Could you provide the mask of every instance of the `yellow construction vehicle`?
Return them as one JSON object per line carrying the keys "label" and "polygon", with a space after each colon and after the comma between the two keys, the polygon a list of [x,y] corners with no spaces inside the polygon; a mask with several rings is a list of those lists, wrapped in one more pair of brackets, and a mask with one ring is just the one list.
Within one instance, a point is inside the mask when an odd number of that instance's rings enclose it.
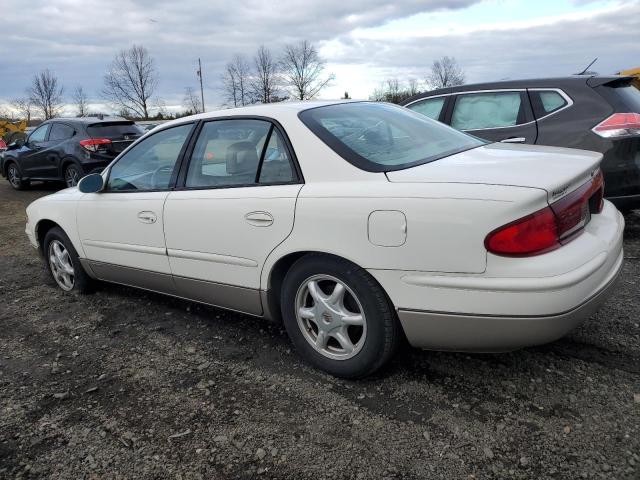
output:
{"label": "yellow construction vehicle", "polygon": [[633,81],[632,82],[639,90],[640,88],[640,67],[636,67],[638,68],[634,68],[627,70],[619,72],[619,75],[635,77]]}
{"label": "yellow construction vehicle", "polygon": [[0,139],[4,139],[7,144],[9,144],[16,140],[20,138],[24,138],[26,134],[25,132],[27,128],[27,121],[25,120],[14,122],[4,120],[0,120]]}

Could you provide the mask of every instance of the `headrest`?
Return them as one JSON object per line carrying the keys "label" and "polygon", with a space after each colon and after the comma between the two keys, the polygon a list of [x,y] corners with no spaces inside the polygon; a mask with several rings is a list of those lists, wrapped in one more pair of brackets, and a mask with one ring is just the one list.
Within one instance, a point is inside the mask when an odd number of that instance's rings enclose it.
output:
{"label": "headrest", "polygon": [[226,172],[229,174],[239,174],[256,173],[259,161],[255,146],[249,142],[239,142],[231,145],[227,148],[226,157]]}

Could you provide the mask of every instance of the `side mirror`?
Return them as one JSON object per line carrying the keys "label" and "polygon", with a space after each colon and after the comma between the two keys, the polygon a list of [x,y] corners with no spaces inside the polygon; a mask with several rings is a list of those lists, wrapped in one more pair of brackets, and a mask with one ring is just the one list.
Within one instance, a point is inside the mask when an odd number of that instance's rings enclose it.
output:
{"label": "side mirror", "polygon": [[85,193],[95,193],[99,192],[103,189],[104,185],[104,180],[101,174],[95,173],[86,176],[81,179],[78,184],[78,188],[80,192]]}

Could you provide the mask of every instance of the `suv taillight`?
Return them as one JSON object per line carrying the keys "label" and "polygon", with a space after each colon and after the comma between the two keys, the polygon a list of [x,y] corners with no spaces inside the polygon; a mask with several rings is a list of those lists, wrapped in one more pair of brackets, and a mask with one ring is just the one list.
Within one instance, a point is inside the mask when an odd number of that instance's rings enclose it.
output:
{"label": "suv taillight", "polygon": [[112,143],[110,139],[102,138],[96,139],[86,139],[79,142],[82,147],[91,152],[97,152],[100,148]]}
{"label": "suv taillight", "polygon": [[605,138],[622,137],[640,134],[640,113],[615,113],[594,127],[592,131],[598,135]]}
{"label": "suv taillight", "polygon": [[593,178],[571,193],[547,207],[497,229],[490,233],[485,240],[485,246],[488,251],[497,255],[510,256],[528,256],[542,254],[555,249],[568,242],[581,232],[590,219],[590,215],[601,211],[603,207],[603,197],[604,185],[602,173],[599,171]]}

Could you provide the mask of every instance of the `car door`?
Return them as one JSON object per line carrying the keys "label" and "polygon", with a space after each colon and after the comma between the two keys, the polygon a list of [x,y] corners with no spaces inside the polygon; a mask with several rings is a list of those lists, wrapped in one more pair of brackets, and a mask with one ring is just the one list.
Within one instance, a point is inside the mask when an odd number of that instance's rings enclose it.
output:
{"label": "car door", "polygon": [[165,206],[165,234],[168,256],[175,283],[180,295],[200,301],[257,315],[262,313],[259,289],[261,269],[269,253],[290,234],[293,226],[296,199],[301,187],[301,179],[292,151],[283,130],[266,119],[231,118],[204,122],[192,149],[189,161],[179,180],[181,187],[170,193]]}
{"label": "car door", "polygon": [[535,144],[537,136],[536,122],[533,118],[529,98],[525,90],[496,90],[494,91],[470,92],[459,92],[453,100],[453,107],[447,122],[453,127],[489,141],[499,142]]}
{"label": "car door", "polygon": [[194,126],[192,122],[161,130],[147,137],[127,150],[108,170],[105,188],[101,192],[85,194],[78,203],[77,217],[78,229],[85,256],[93,272],[101,279],[174,294],[164,236],[163,207],[170,189],[174,185],[181,157]]}
{"label": "car door", "polygon": [[41,125],[37,128],[29,135],[19,153],[19,165],[22,172],[23,176],[31,178],[38,178],[44,176],[47,170],[46,153],[46,147],[50,123]]}

